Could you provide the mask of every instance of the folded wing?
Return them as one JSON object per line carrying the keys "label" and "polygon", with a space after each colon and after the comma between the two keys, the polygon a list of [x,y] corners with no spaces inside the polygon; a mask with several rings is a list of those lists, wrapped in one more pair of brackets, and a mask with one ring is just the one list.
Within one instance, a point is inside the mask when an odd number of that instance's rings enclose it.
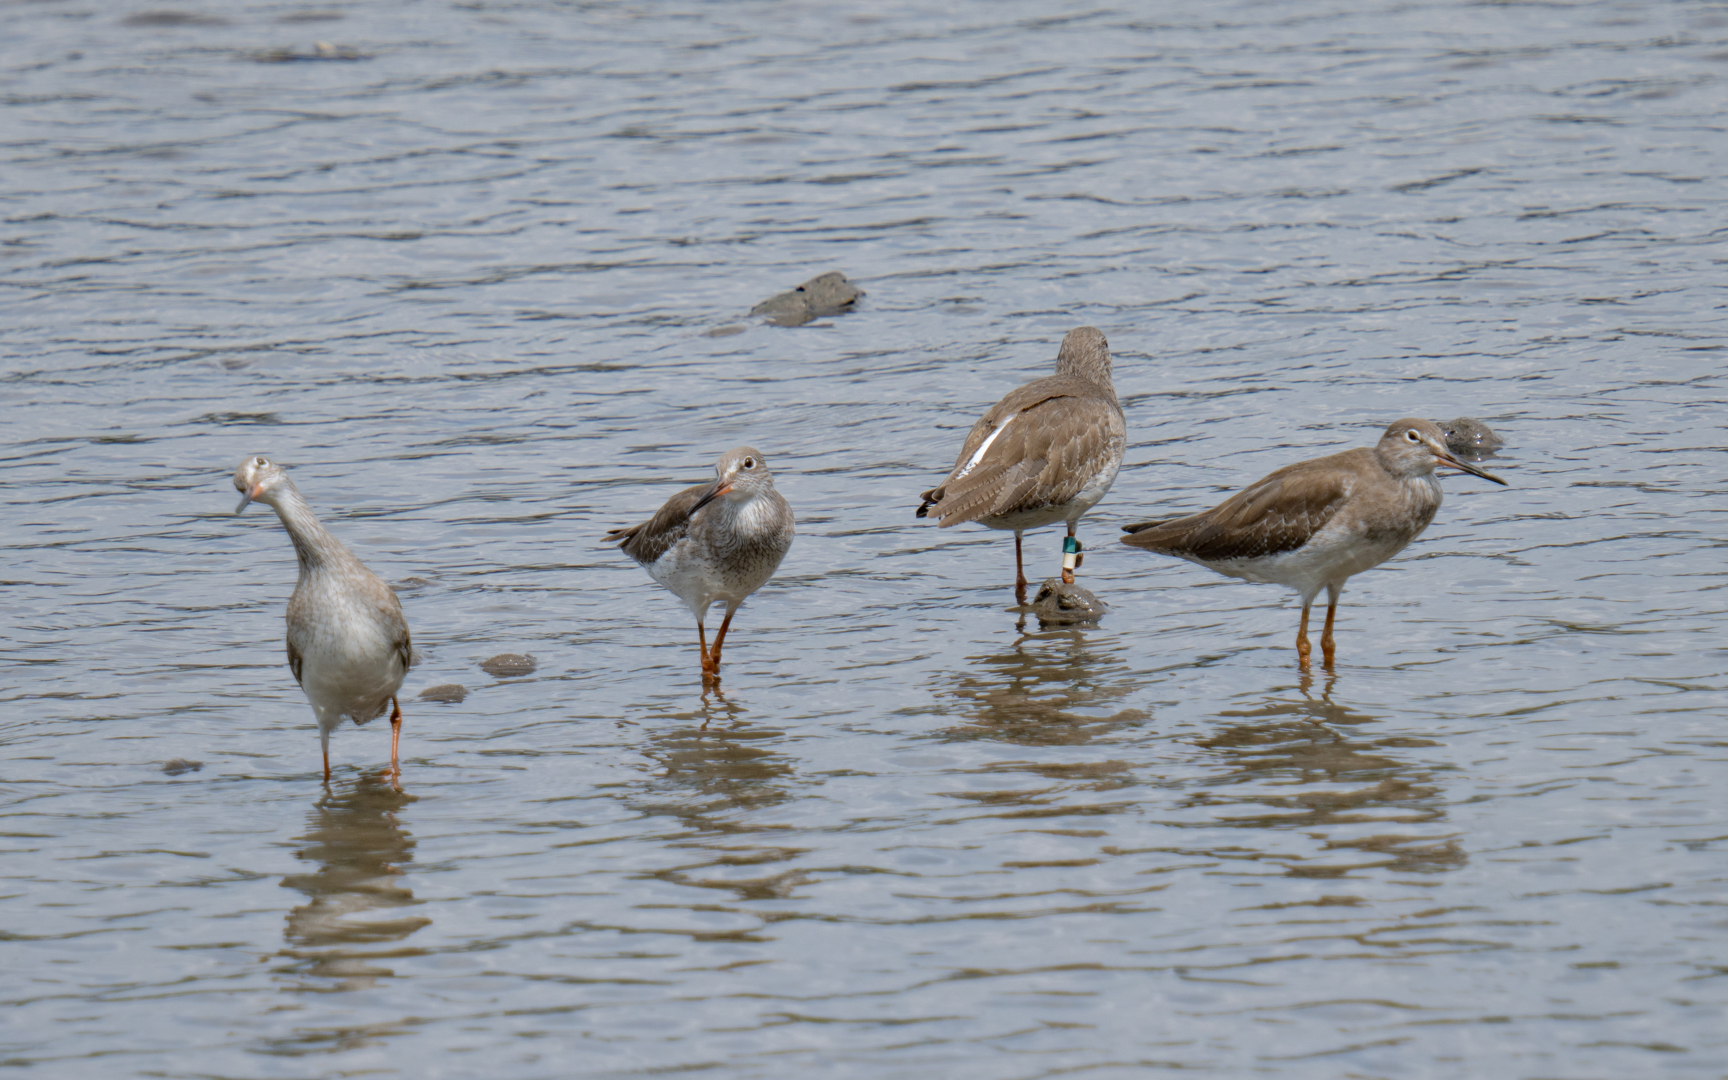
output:
{"label": "folded wing", "polygon": [[1124,544],[1209,563],[1265,557],[1299,549],[1334,518],[1348,496],[1348,472],[1331,467],[1331,457],[1289,466],[1274,472],[1204,513],[1168,520],[1142,522],[1124,527]]}
{"label": "folded wing", "polygon": [[1075,498],[1111,462],[1113,445],[1126,439],[1121,411],[1089,384],[1058,376],[1021,387],[985,414],[968,434],[954,469],[942,485],[923,494],[917,517],[935,516],[943,527],[975,520],[1066,504]]}
{"label": "folded wing", "polygon": [[696,505],[713,485],[701,484],[683,490],[671,497],[652,518],[635,526],[610,531],[603,542],[620,544],[623,551],[640,564],[651,565],[688,533],[690,516]]}

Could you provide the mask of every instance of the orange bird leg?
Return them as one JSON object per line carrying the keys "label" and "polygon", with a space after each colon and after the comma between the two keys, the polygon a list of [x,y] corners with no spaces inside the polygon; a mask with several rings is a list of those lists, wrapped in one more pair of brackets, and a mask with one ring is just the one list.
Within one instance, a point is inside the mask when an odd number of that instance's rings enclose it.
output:
{"label": "orange bird leg", "polygon": [[1302,610],[1297,639],[1297,647],[1299,658],[1299,666],[1305,670],[1309,667],[1311,648],[1307,635],[1310,606],[1306,604]]}
{"label": "orange bird leg", "polygon": [[736,609],[732,609],[727,612],[720,627],[710,654],[713,679],[718,682],[721,657],[721,651],[724,639],[729,628],[730,622]]}
{"label": "orange bird leg", "polygon": [[699,619],[698,624],[701,666],[704,685],[706,685],[712,669],[711,654],[706,641],[705,628],[703,622]]}
{"label": "orange bird leg", "polygon": [[1017,604],[1023,607],[1026,603],[1026,588],[1028,583],[1023,572],[1022,543],[1022,533],[1016,529],[1015,534],[1016,564],[1016,577],[1015,592]]}
{"label": "orange bird leg", "polygon": [[1335,656],[1335,644],[1333,634],[1333,630],[1336,611],[1336,602],[1334,598],[1328,606],[1321,641],[1324,666],[1329,670],[1333,668]]}
{"label": "orange bird leg", "polygon": [[400,779],[399,756],[399,743],[402,720],[402,715],[397,698],[391,697],[392,709],[390,720],[392,733],[391,770],[393,777]]}

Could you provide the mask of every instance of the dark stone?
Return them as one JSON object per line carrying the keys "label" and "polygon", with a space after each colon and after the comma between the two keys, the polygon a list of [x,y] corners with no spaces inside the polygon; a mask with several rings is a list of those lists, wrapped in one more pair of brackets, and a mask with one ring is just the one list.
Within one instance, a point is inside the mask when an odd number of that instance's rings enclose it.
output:
{"label": "dark stone", "polygon": [[1058,578],[1050,578],[1043,582],[1029,607],[1044,626],[1090,623],[1098,622],[1108,610],[1107,605],[1089,590],[1076,584],[1065,584]]}
{"label": "dark stone", "polygon": [[251,60],[262,63],[281,63],[331,61],[354,61],[371,59],[371,55],[345,45],[335,45],[325,42],[317,42],[310,52],[281,48],[251,53]]}
{"label": "dark stone", "polygon": [[459,703],[464,700],[468,692],[466,688],[459,684],[441,684],[423,690],[418,696],[419,700],[446,703]]}
{"label": "dark stone", "polygon": [[537,667],[536,661],[529,655],[505,653],[494,656],[480,663],[481,669],[496,678],[506,678],[526,675],[532,673]]}
{"label": "dark stone", "polygon": [[1452,420],[1436,422],[1445,433],[1448,449],[1463,460],[1478,461],[1495,456],[1496,452],[1504,446],[1504,441],[1482,422],[1468,418],[1460,418]]}
{"label": "dark stone", "polygon": [[202,762],[179,758],[172,758],[162,766],[161,772],[171,776],[176,776],[183,773],[200,771],[203,766]]}
{"label": "dark stone", "polygon": [[122,19],[122,25],[134,27],[228,26],[228,20],[218,17],[195,13],[170,10],[157,10],[137,13]]}
{"label": "dark stone", "polygon": [[786,327],[800,326],[819,317],[841,314],[851,310],[856,301],[866,294],[839,272],[828,272],[811,279],[790,291],[775,295],[754,307],[750,314],[765,316],[769,324]]}

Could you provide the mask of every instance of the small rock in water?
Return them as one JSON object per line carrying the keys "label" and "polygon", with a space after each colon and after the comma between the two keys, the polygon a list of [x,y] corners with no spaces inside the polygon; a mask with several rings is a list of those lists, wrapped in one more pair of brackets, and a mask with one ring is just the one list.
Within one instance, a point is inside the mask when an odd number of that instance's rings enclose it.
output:
{"label": "small rock in water", "polygon": [[420,700],[447,703],[459,703],[464,700],[468,692],[466,688],[459,684],[441,684],[423,690],[418,696]]}
{"label": "small rock in water", "polygon": [[1484,424],[1479,421],[1468,418],[1459,418],[1449,421],[1437,422],[1445,434],[1448,450],[1466,460],[1478,461],[1491,457],[1505,445],[1503,440]]}
{"label": "small rock in water", "polygon": [[1087,589],[1076,584],[1065,584],[1058,578],[1050,578],[1043,582],[1030,607],[1043,625],[1067,625],[1096,622],[1101,619],[1108,609],[1106,604]]}
{"label": "small rock in water", "polygon": [[366,60],[372,57],[350,46],[333,44],[321,41],[315,43],[313,50],[306,52],[284,48],[273,49],[252,53],[250,58],[259,63],[284,63],[310,61],[347,61]]}
{"label": "small rock in water", "polygon": [[823,316],[840,314],[850,310],[858,299],[866,294],[839,272],[828,272],[807,281],[791,291],[778,294],[755,306],[750,314],[765,316],[770,324],[785,327],[799,326]]}
{"label": "small rock in water", "polygon": [[496,655],[480,663],[480,667],[488,674],[498,678],[504,678],[531,674],[537,667],[536,661],[530,655],[504,653]]}
{"label": "small rock in water", "polygon": [[165,775],[176,776],[183,773],[200,771],[203,766],[202,762],[179,758],[173,758],[164,763],[161,770]]}

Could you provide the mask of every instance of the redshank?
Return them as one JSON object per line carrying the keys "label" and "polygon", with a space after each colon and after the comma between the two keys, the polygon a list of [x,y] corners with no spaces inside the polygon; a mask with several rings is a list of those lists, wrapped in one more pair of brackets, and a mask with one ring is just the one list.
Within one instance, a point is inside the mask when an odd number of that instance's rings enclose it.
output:
{"label": "redshank", "polygon": [[1025,606],[1027,581],[1023,572],[1022,532],[1064,520],[1067,525],[1061,581],[1072,586],[1082,550],[1075,531],[1080,518],[1106,495],[1118,473],[1126,446],[1125,418],[1113,388],[1111,360],[1105,335],[1094,327],[1070,330],[1061,344],[1054,375],[1025,384],[1008,394],[974,424],[963,445],[953,470],[940,486],[924,493],[916,517],[934,517],[943,528],[975,520],[991,528],[1014,531],[1016,558],[1016,603]]}
{"label": "redshank", "polygon": [[[677,493],[648,521],[633,527],[610,531],[605,542],[620,544],[623,551],[646,569],[653,579],[683,600],[697,619],[703,687],[718,684],[721,649],[732,618],[741,604],[772,577],[791,545],[794,535],[793,511],[777,490],[761,452],[747,446],[726,451],[715,464],[716,478],[712,483],[694,486]],[[725,614],[711,650],[707,643],[704,624],[707,610],[717,601],[726,604]]]}
{"label": "redshank", "polygon": [[1507,482],[1457,458],[1447,447],[1444,431],[1431,421],[1406,418],[1390,424],[1375,447],[1354,449],[1278,469],[1210,510],[1185,517],[1124,526],[1126,544],[1191,561],[1228,576],[1289,586],[1301,594],[1302,610],[1297,643],[1300,664],[1306,669],[1311,651],[1307,631],[1310,608],[1322,587],[1329,595],[1321,644],[1325,666],[1332,667],[1335,656],[1333,632],[1337,603],[1347,578],[1390,559],[1419,535],[1433,519],[1443,499],[1435,468],[1444,465],[1505,486]]}
{"label": "redshank", "polygon": [[290,669],[314,709],[321,739],[325,781],[330,781],[329,737],[345,717],[362,725],[391,709],[391,778],[400,778],[398,750],[402,716],[396,695],[415,657],[407,624],[395,593],[321,524],[282,467],[259,455],[241,462],[233,482],[242,495],[236,515],[255,500],[275,509],[295,546],[299,567],[298,582],[287,606],[287,652]]}

